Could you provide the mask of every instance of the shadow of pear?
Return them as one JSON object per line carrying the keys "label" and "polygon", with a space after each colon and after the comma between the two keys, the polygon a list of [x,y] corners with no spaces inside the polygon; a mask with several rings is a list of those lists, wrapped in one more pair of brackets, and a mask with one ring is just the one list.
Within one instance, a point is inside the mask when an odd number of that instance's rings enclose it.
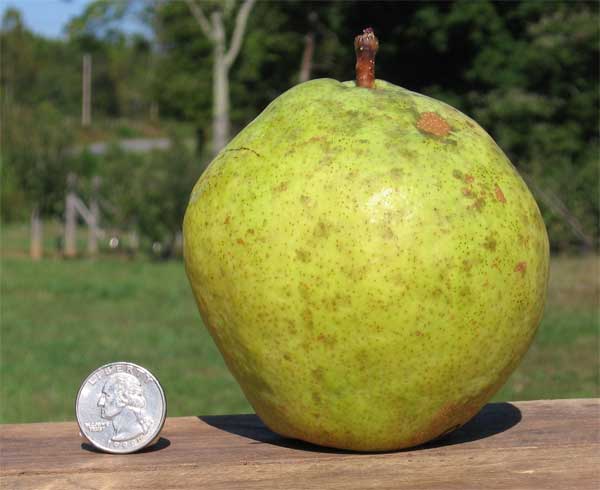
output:
{"label": "shadow of pear", "polygon": [[[466,424],[422,445],[401,450],[399,451],[415,451],[462,444],[490,437],[508,430],[518,424],[522,418],[520,410],[515,406],[506,402],[488,404]],[[370,452],[359,452],[325,447],[294,439],[285,438],[271,431],[256,415],[246,414],[242,415],[208,416],[198,417],[202,421],[211,426],[224,431],[253,440],[257,444],[270,444],[296,450],[326,453],[351,454],[374,454]]]}

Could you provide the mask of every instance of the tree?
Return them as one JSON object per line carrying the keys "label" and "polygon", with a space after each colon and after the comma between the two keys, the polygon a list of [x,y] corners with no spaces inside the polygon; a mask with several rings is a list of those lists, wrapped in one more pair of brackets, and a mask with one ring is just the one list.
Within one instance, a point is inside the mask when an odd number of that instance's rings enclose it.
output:
{"label": "tree", "polygon": [[81,57],[77,55],[73,46],[60,40],[48,39],[35,35],[23,24],[19,10],[7,9],[4,14],[0,34],[0,43],[2,49],[0,77],[3,105],[15,103],[32,107],[49,101],[68,115],[79,112],[80,90],[80,67]]}
{"label": "tree", "polygon": [[[45,40],[34,35],[23,26],[19,12],[9,8],[4,14],[0,39],[3,50],[1,75],[2,97],[2,177],[3,205],[14,208],[8,212],[3,209],[3,216],[29,214],[31,222],[30,256],[36,260],[42,258],[42,217],[56,216],[60,212],[64,194],[66,173],[72,160],[69,150],[75,138],[69,118],[64,116],[64,110],[57,110],[58,106],[68,111],[71,95],[69,85],[71,74],[69,63],[63,63],[63,58],[68,58],[71,48],[58,41]],[[5,199],[4,193],[8,185],[9,195],[13,201]],[[18,205],[23,209],[15,210]]]}
{"label": "tree", "polygon": [[26,198],[31,218],[30,257],[38,261],[43,255],[42,238],[42,218],[59,215],[62,206],[67,172],[72,158],[69,151],[73,141],[72,126],[64,118],[61,112],[48,102],[37,107],[35,111],[14,104],[5,109],[3,130],[4,134],[3,165],[9,168],[10,174],[15,175],[20,187]]}
{"label": "tree", "polygon": [[181,140],[178,134],[170,134],[171,145],[169,149],[143,154],[126,152],[115,144],[104,157],[101,172],[103,180],[110,183],[111,188],[106,219],[112,221],[117,227],[132,229],[138,232],[144,246],[159,243],[163,248],[162,256],[172,256],[176,251],[176,244],[192,187],[199,176],[201,170],[197,163],[193,150]]}
{"label": "tree", "polygon": [[249,14],[256,0],[244,0],[236,15],[235,26],[229,43],[227,44],[224,18],[230,10],[227,4],[220,3],[212,10],[209,22],[200,3],[195,0],[186,0],[187,5],[198,24],[202,32],[211,43],[213,48],[213,119],[212,152],[214,156],[226,145],[230,137],[230,117],[229,72],[240,51]]}

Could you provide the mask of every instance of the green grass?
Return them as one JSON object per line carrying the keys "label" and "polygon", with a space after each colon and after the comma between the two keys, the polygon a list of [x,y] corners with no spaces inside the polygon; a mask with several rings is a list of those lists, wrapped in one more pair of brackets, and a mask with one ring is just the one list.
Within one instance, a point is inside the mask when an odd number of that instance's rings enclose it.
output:
{"label": "green grass", "polygon": [[251,410],[238,387],[228,372],[215,346],[201,323],[181,262],[155,263],[141,261],[131,262],[118,260],[72,261],[49,260],[33,263],[26,259],[8,258],[2,264],[1,414],[0,422],[22,422],[72,419],[74,399],[82,379],[95,367],[117,360],[127,360],[146,366],[161,380],[168,398],[170,415],[231,413]]}
{"label": "green grass", "polygon": [[[23,253],[16,254],[19,233],[9,227],[3,234],[1,282],[0,423],[74,419],[74,398],[82,380],[98,365],[117,360],[129,360],[143,365],[156,374],[164,386],[169,402],[169,416],[247,412],[251,410],[237,385],[227,370],[212,340],[201,323],[181,262],[157,263],[143,260],[129,261],[118,258],[64,261],[53,257],[34,264]],[[549,294],[545,317],[534,342],[524,361],[495,399],[512,400],[599,396],[598,365],[599,352],[598,335],[599,259],[595,257],[553,259]]]}

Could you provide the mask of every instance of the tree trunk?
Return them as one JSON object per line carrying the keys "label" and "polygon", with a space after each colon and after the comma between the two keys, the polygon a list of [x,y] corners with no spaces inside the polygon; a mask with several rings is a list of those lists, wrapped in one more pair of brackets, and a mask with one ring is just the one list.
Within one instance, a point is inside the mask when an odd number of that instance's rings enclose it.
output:
{"label": "tree trunk", "polygon": [[310,31],[305,37],[305,47],[304,47],[300,71],[299,76],[299,82],[302,83],[308,81],[311,77],[312,68],[314,51],[315,37],[314,32]]}
{"label": "tree trunk", "polygon": [[214,30],[213,69],[213,127],[212,150],[213,156],[217,154],[228,142],[230,136],[229,103],[229,70],[225,58],[225,33],[221,11],[215,11],[212,15],[212,22]]}
{"label": "tree trunk", "polygon": [[43,234],[42,224],[39,207],[38,205],[35,205],[32,211],[31,216],[30,241],[30,255],[31,259],[36,261],[41,259],[43,255],[43,246],[42,242]]}
{"label": "tree trunk", "polygon": [[229,70],[239,53],[244,35],[248,18],[256,0],[244,0],[236,15],[235,26],[231,39],[229,49],[226,51],[226,36],[223,19],[224,4],[212,12],[209,22],[203,11],[200,1],[192,0],[185,0],[191,13],[194,17],[203,33],[211,42],[213,46],[213,103],[212,146],[211,150],[214,156],[228,143],[230,136],[229,101]]}

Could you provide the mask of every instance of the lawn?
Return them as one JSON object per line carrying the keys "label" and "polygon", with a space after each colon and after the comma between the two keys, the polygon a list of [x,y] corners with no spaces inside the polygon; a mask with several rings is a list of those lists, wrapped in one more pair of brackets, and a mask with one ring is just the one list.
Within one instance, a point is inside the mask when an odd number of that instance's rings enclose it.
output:
{"label": "lawn", "polygon": [[[210,337],[202,325],[180,261],[162,262],[116,258],[64,261],[55,257],[34,264],[25,256],[11,253],[11,242],[3,242],[1,275],[0,423],[74,419],[74,400],[82,379],[99,365],[116,360],[128,360],[146,366],[161,380],[168,398],[170,416],[249,412],[251,408],[225,366]],[[547,308],[540,330],[524,361],[495,399],[512,400],[599,396],[598,366],[598,309],[600,260],[596,257],[572,258],[553,258]]]}

